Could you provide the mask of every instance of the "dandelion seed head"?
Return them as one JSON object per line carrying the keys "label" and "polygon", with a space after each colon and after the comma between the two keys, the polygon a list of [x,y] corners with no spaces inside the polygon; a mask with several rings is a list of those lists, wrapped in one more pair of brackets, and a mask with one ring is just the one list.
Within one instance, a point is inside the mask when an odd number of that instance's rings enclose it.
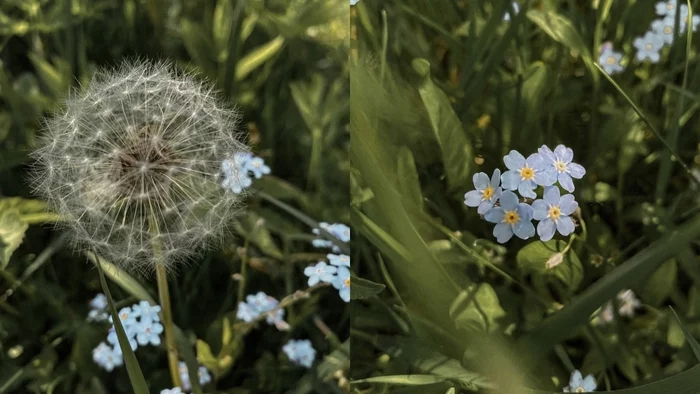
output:
{"label": "dandelion seed head", "polygon": [[[179,262],[188,260],[209,243],[218,240],[240,205],[240,196],[222,189],[217,181],[222,160],[249,151],[241,141],[238,111],[219,102],[212,88],[192,75],[178,71],[169,62],[152,63],[137,60],[125,62],[115,69],[104,69],[95,73],[87,87],[70,94],[61,113],[44,120],[44,133],[32,155],[36,160],[32,180],[35,193],[43,197],[52,209],[63,216],[62,226],[72,233],[75,246],[90,249],[132,271],[153,271],[158,263],[172,269]],[[154,242],[160,245],[162,259],[154,255]]]}

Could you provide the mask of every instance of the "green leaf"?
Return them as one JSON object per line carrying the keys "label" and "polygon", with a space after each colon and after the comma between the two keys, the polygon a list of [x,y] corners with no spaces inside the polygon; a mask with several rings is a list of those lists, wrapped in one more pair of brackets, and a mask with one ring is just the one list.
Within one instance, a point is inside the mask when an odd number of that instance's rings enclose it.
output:
{"label": "green leaf", "polygon": [[15,250],[19,247],[23,240],[25,232],[29,227],[27,223],[21,219],[20,213],[13,209],[3,209],[0,213],[0,268],[4,269],[9,263],[11,257]]}
{"label": "green leaf", "polygon": [[357,277],[352,273],[351,284],[351,299],[363,299],[372,297],[382,292],[386,287],[385,285],[373,282],[369,280]]}
{"label": "green leaf", "polygon": [[98,260],[102,270],[106,276],[110,278],[113,282],[122,288],[123,290],[141,300],[147,301],[153,305],[159,305],[150,294],[139,282],[127,273],[116,266],[107,260],[100,256],[96,256],[93,251],[85,251],[84,254],[98,267]]}
{"label": "green leaf", "polygon": [[659,267],[645,282],[638,294],[644,300],[646,305],[657,306],[661,305],[665,298],[670,295],[672,291],[676,288],[677,279],[677,263],[675,259],[671,259]]}
{"label": "green leaf", "polygon": [[410,150],[406,146],[399,148],[398,157],[398,165],[397,170],[399,190],[404,200],[414,205],[420,209],[423,205],[423,198],[420,184],[413,156]]}
{"label": "green leaf", "polygon": [[216,75],[217,66],[215,56],[215,50],[212,41],[207,34],[205,29],[200,25],[183,18],[180,23],[180,27],[182,32],[181,36],[186,49],[189,54],[195,61],[197,65],[201,68],[205,75],[212,77]]}
{"label": "green leaf", "polygon": [[286,40],[281,36],[277,36],[277,37],[265,44],[253,50],[244,56],[236,65],[235,77],[237,81],[243,80],[247,75],[256,69],[277,54],[281,50]]}
{"label": "green leaf", "polygon": [[449,377],[442,377],[431,375],[424,375],[412,374],[410,375],[399,375],[381,376],[355,380],[352,382],[357,383],[378,383],[402,385],[425,385],[443,382],[450,380]]}
{"label": "green leaf", "polygon": [[[555,256],[557,253],[561,253],[566,247],[566,242],[559,240],[551,240],[546,242],[539,241],[535,241],[525,246],[517,253],[516,262],[524,274],[528,273],[548,278],[555,277],[559,279],[572,291],[578,288],[583,278],[583,267],[576,253],[572,250],[567,251],[563,256]],[[547,268],[547,261],[559,257],[563,258],[560,263],[552,268]]]}
{"label": "green leaf", "polygon": [[236,230],[243,236],[259,248],[264,253],[269,256],[279,259],[283,257],[282,253],[275,243],[269,231],[264,225],[264,221],[257,214],[252,211],[248,211],[246,215],[239,221],[235,224]]}
{"label": "green leaf", "polygon": [[457,327],[482,332],[498,332],[500,325],[498,319],[506,316],[506,312],[501,306],[497,295],[493,288],[487,283],[471,284],[466,290],[460,293],[450,307],[449,314],[454,321]]}
{"label": "green leaf", "polygon": [[686,340],[689,344],[694,354],[698,361],[700,361],[700,345],[694,337],[690,333],[685,327],[682,323],[679,317],[673,308],[669,306],[677,322],[681,329]]}
{"label": "green leaf", "polygon": [[470,183],[470,176],[474,162],[474,156],[471,144],[467,138],[460,121],[454,111],[447,95],[432,82],[430,75],[430,63],[424,59],[414,59],[412,64],[415,71],[423,78],[419,88],[419,92],[428,113],[434,134],[441,149],[450,192],[455,193],[459,192]]}

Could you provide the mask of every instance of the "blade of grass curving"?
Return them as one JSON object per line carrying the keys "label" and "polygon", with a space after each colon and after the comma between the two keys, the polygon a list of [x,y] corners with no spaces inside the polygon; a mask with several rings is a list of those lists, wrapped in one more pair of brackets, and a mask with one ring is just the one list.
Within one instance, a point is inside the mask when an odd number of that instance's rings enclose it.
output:
{"label": "blade of grass curving", "polygon": [[669,233],[623,263],[575,297],[571,303],[565,306],[559,311],[550,316],[534,331],[520,338],[517,343],[518,353],[523,355],[531,361],[528,365],[534,365],[535,361],[549,350],[556,344],[568,337],[575,327],[587,323],[590,316],[596,309],[615,296],[620,289],[628,288],[642,281],[654,272],[658,266],[676,254],[678,250],[697,238],[700,234],[700,214]]}
{"label": "blade of grass curving", "polygon": [[235,74],[235,80],[238,81],[242,80],[249,74],[274,56],[281,50],[284,45],[285,41],[284,37],[278,35],[277,37],[250,52],[240,59],[236,65]]}
{"label": "blade of grass curving", "polygon": [[642,120],[661,141],[667,149],[683,167],[693,181],[700,186],[700,180],[696,179],[688,166],[678,155],[670,144],[666,141],[632,100],[624,91],[603,69],[599,64],[593,64],[599,71],[615,88],[627,101]]}
{"label": "blade of grass curving", "polygon": [[173,326],[175,339],[179,349],[180,353],[183,357],[188,370],[188,376],[189,376],[192,389],[190,390],[195,394],[203,394],[203,391],[199,382],[199,378],[198,374],[199,366],[189,341],[183,331],[178,326]]}
{"label": "blade of grass curving", "polygon": [[106,296],[116,333],[118,338],[118,342],[123,354],[124,361],[134,394],[149,394],[149,389],[134,353],[131,347],[127,336],[115,307],[114,302],[108,287],[99,257],[96,260],[96,265],[99,273],[100,281],[103,291]]}
{"label": "blade of grass curving", "polygon": [[119,286],[125,291],[141,300],[147,301],[153,305],[157,305],[157,303],[147,290],[135,279],[124,271],[119,268],[102,257],[100,257],[91,251],[87,251],[84,253],[88,258],[89,260],[104,272],[106,276],[110,278],[113,282]]}
{"label": "blade of grass curving", "polygon": [[673,307],[669,306],[684,335],[694,354],[696,358],[700,361],[700,345],[697,341],[688,331],[682,323],[679,317]]}

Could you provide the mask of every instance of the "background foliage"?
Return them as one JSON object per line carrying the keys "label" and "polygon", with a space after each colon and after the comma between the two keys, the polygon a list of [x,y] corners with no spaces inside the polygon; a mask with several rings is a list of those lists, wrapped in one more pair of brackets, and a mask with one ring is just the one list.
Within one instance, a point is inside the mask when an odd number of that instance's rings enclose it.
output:
{"label": "background foliage", "polygon": [[[352,365],[357,392],[447,393],[495,390],[504,393],[561,392],[574,368],[597,377],[598,391],[627,389],[624,393],[696,393],[698,384],[694,336],[700,335],[698,312],[700,222],[697,178],[700,173],[700,143],[698,37],[684,35],[663,51],[659,64],[634,61],[633,39],[645,33],[655,16],[654,1],[573,1],[545,0],[520,3],[521,12],[507,22],[502,19],[510,3],[493,1],[360,1],[351,11],[351,163],[352,225],[358,235],[352,252],[362,257],[358,275],[388,288],[356,303],[353,310]],[[560,236],[545,244],[536,239],[496,244],[491,225],[462,203],[464,193],[473,189],[471,178],[476,171],[491,174],[511,148],[528,155],[544,143],[553,148],[560,143],[572,148],[587,172],[574,191],[582,216],[571,248],[557,268],[545,269],[545,262],[570,241]],[[591,322],[601,306],[629,287],[643,303],[632,319],[616,316],[610,325],[596,325]],[[612,77],[618,89],[597,66],[601,44],[608,40],[625,55],[626,71]]]}
{"label": "background foliage", "polygon": [[[203,259],[183,268],[171,284],[175,321],[198,360],[213,372],[217,384],[205,386],[206,392],[237,393],[291,392],[341,392],[337,380],[348,367],[348,312],[334,289],[324,289],[287,309],[288,333],[263,325],[242,340],[228,329],[235,320],[235,307],[241,295],[263,291],[279,299],[306,286],[303,267],[325,256],[326,251],[311,248],[311,227],[298,219],[347,223],[348,180],[348,5],[334,0],[229,1],[225,0],[166,1],[158,0],[11,0],[0,3],[0,252],[0,379],[0,393],[132,393],[124,366],[108,374],[93,363],[91,351],[105,336],[105,327],[85,322],[89,300],[101,290],[96,269],[80,251],[68,251],[65,238],[45,224],[58,219],[30,195],[25,175],[31,163],[27,155],[38,132],[42,116],[60,107],[62,98],[70,88],[78,86],[98,66],[115,66],[126,58],[170,59],[215,83],[222,95],[239,106],[252,149],[272,168],[272,174],[253,184],[267,199],[253,193],[224,249],[212,251]],[[118,307],[156,295],[154,279],[132,277],[112,270],[110,286]],[[170,386],[163,348],[138,350],[137,356],[152,393]],[[291,364],[280,350],[289,338],[309,338],[318,352],[315,367],[309,371]],[[280,208],[280,200],[301,211],[297,218]],[[249,267],[244,282],[232,280],[244,264]]]}

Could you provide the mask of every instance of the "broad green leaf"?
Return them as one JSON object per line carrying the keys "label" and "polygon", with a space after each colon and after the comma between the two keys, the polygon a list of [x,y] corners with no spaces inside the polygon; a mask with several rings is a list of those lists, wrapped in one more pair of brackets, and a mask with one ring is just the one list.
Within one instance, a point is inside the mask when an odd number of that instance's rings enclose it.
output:
{"label": "broad green leaf", "polygon": [[497,295],[493,288],[487,283],[480,283],[471,285],[461,292],[450,307],[449,313],[454,322],[457,327],[472,331],[487,332],[497,332],[501,329],[498,320],[506,315],[505,311],[501,306]]}
{"label": "broad green leaf", "polygon": [[677,263],[675,259],[671,259],[663,264],[645,281],[638,294],[645,303],[652,306],[657,306],[661,305],[665,298],[670,295],[672,291],[676,288],[677,278]]}
{"label": "broad green leaf", "polygon": [[197,361],[211,371],[216,375],[218,375],[219,367],[219,361],[214,355],[211,350],[210,346],[205,342],[198,339],[196,343],[196,353]]}
{"label": "broad green leaf", "polygon": [[352,274],[351,283],[351,299],[362,299],[369,298],[378,294],[382,292],[386,287],[385,285],[373,282],[369,280],[357,277]]}
{"label": "broad green leaf", "polygon": [[[523,273],[529,273],[547,278],[555,277],[559,279],[572,291],[578,288],[583,278],[583,267],[577,255],[573,250],[569,250],[561,256],[554,255],[562,253],[566,246],[566,242],[558,240],[551,240],[546,242],[538,241],[534,241],[528,244],[517,253],[516,262]],[[547,264],[550,259],[555,259],[561,257],[561,262],[552,268],[548,268]]]}
{"label": "broad green leaf", "polygon": [[397,169],[398,181],[401,194],[405,201],[409,202],[420,209],[423,204],[423,199],[418,176],[413,156],[410,150],[406,147],[400,147],[398,154],[398,164]]}
{"label": "broad green leaf", "polygon": [[267,43],[253,50],[240,59],[236,66],[235,77],[237,81],[243,80],[247,75],[273,57],[280,51],[286,41],[282,36],[278,36]]}
{"label": "broad green leaf", "polygon": [[696,358],[700,361],[700,345],[696,339],[689,332],[682,323],[679,317],[673,308],[669,306],[674,316],[684,335],[686,340],[689,344]]}
{"label": "broad green leaf", "polygon": [[4,269],[9,263],[11,257],[15,250],[19,247],[23,240],[25,232],[29,227],[27,223],[21,219],[20,213],[13,209],[4,209],[0,211],[0,268]]}
{"label": "broad green leaf", "polygon": [[447,95],[437,86],[432,82],[430,74],[430,63],[424,59],[414,59],[412,64],[414,69],[422,79],[419,88],[419,92],[430,119],[433,132],[441,149],[450,192],[454,193],[461,192],[465,185],[470,185],[470,177],[474,162],[474,156],[471,144],[467,137]]}

